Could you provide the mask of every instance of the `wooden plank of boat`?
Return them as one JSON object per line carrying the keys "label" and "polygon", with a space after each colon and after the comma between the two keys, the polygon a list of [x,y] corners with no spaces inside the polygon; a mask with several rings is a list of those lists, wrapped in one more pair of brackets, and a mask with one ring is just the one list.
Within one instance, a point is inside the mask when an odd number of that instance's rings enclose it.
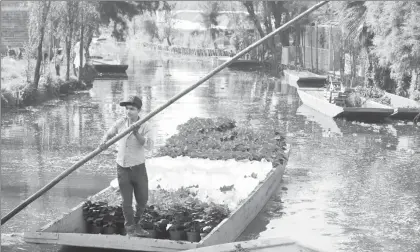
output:
{"label": "wooden plank of boat", "polygon": [[289,85],[293,86],[297,88],[302,87],[307,88],[311,87],[315,88],[319,88],[324,86],[327,80],[327,76],[318,75],[310,72],[308,71],[302,71],[290,70],[288,69],[283,71],[285,76],[285,80],[289,83]]}
{"label": "wooden plank of boat", "polygon": [[400,120],[414,120],[414,117],[420,113],[420,103],[408,98],[400,96],[386,92],[385,96],[389,97],[391,102],[391,106],[396,109],[396,111],[392,116],[391,114],[390,118]]}
{"label": "wooden plank of boat", "polygon": [[312,108],[331,117],[336,118],[343,117],[350,120],[377,121],[381,120],[389,116],[394,113],[394,109],[388,106],[369,100],[365,100],[362,106],[357,108],[351,107],[341,107],[334,104],[328,102],[323,96],[323,89],[319,88],[299,88],[297,91],[303,103]]}
{"label": "wooden plank of boat", "polygon": [[102,65],[97,64],[93,65],[96,71],[103,73],[124,73],[128,69],[128,65]]}
{"label": "wooden plank of boat", "polygon": [[216,245],[200,248],[194,248],[183,252],[215,252],[213,251],[222,252],[229,252],[246,251],[269,252],[321,252],[322,250],[314,247],[314,246],[304,244],[290,239],[284,238],[267,238],[263,239],[253,240],[248,241],[227,243],[225,244]]}
{"label": "wooden plank of boat", "polygon": [[[185,241],[177,241],[135,237],[130,237],[118,235],[113,235],[91,234],[86,233],[86,227],[83,218],[82,208],[83,202],[66,214],[36,231],[28,232],[24,234],[24,242],[33,243],[56,244],[72,246],[88,247],[142,251],[177,251],[191,249],[191,248],[208,246],[235,241],[249,224],[261,210],[267,202],[280,183],[288,160],[285,160],[282,164],[276,167],[269,172],[267,176],[253,191],[243,203],[205,237],[200,242],[196,243]],[[287,159],[291,150],[289,144],[286,151]],[[107,190],[113,190],[111,186],[100,192],[105,194]]]}

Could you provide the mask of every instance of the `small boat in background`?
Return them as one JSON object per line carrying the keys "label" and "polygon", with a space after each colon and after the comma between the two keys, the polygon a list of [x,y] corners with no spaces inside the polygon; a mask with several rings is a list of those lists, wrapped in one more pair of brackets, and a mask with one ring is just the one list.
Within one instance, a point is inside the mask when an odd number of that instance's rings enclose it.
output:
{"label": "small boat in background", "polygon": [[283,72],[284,72],[285,79],[289,85],[290,85],[297,88],[302,87],[309,87],[320,88],[325,87],[325,86],[327,82],[327,76],[319,75],[312,73],[308,71],[285,70],[284,70]]}
{"label": "small boat in background", "polygon": [[395,112],[393,108],[365,98],[361,98],[362,102],[360,106],[356,107],[348,107],[346,104],[346,99],[350,92],[341,82],[328,77],[328,83],[324,88],[308,87],[302,88],[299,84],[297,91],[303,103],[312,108],[333,118],[345,118],[349,120],[368,121],[380,121],[390,116]]}
{"label": "small boat in background", "polygon": [[121,64],[121,61],[117,59],[108,58],[104,58],[100,56],[91,56],[87,61],[87,66],[90,66],[94,69],[96,73],[96,79],[113,78],[127,78],[126,70],[128,69],[128,65],[124,64]]}

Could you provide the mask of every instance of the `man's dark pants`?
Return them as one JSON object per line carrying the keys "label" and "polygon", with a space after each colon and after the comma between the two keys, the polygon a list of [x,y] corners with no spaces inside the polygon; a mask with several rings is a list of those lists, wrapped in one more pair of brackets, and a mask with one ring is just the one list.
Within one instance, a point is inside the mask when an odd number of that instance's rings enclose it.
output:
{"label": "man's dark pants", "polygon": [[[148,199],[148,178],[146,168],[144,163],[142,164],[130,167],[122,167],[118,164],[117,167],[118,181],[122,198],[122,207],[125,220],[125,226],[131,226],[138,223],[145,209]],[[133,212],[133,191],[136,201],[136,210],[135,215]]]}

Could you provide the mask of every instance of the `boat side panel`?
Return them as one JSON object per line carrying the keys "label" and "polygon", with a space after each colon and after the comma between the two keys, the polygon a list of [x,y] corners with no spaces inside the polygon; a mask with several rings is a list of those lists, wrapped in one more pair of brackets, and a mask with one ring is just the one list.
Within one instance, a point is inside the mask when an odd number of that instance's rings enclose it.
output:
{"label": "boat side panel", "polygon": [[392,107],[397,108],[409,106],[415,108],[420,108],[420,103],[410,99],[404,97],[389,93],[384,94],[391,99],[391,103]]}
{"label": "boat side panel", "polygon": [[362,106],[361,108],[377,108],[388,109],[392,109],[392,107],[382,104],[379,103],[371,100],[367,100]]}
{"label": "boat side panel", "polygon": [[[342,113],[343,112],[343,108],[330,103],[328,101],[318,98],[313,95],[310,94],[305,91],[301,90],[298,89],[298,93],[300,98],[304,104],[318,111],[331,117],[335,117]],[[311,92],[321,92],[322,94],[322,91],[308,91]]]}
{"label": "boat side panel", "polygon": [[[61,216],[52,222],[49,223],[40,229],[41,232],[66,233],[86,233],[86,227],[85,222],[83,218],[83,209],[82,209],[84,202],[83,202],[70,210],[70,212]],[[99,194],[104,193],[112,188],[108,187],[98,193]]]}
{"label": "boat side panel", "polygon": [[157,251],[162,252],[186,250],[191,249],[196,247],[197,243],[172,241],[170,240],[163,240],[144,238],[123,236],[119,235],[84,234],[68,233],[56,233],[34,232],[32,233],[25,233],[24,240],[29,243],[48,244],[56,244],[80,247],[89,247],[111,249],[138,251]]}
{"label": "boat side panel", "polygon": [[[249,224],[252,221],[265,205],[280,183],[288,160],[284,160],[283,164],[278,166],[269,173],[267,177],[250,195],[228,218],[224,220],[206,236],[203,240],[199,242],[198,247],[202,247],[235,241],[242,233]],[[285,156],[288,157],[290,153],[289,147]]]}

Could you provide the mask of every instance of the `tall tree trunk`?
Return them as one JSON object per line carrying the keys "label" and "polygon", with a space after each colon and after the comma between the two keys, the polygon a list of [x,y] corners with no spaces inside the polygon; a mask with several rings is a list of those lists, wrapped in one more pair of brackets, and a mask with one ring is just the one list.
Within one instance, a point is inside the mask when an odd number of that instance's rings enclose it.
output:
{"label": "tall tree trunk", "polygon": [[87,33],[86,38],[87,36],[87,42],[86,40],[85,46],[86,58],[89,58],[90,57],[90,53],[89,50],[93,37],[93,28],[89,25],[87,29]]}
{"label": "tall tree trunk", "polygon": [[42,21],[39,32],[40,37],[37,49],[37,59],[35,68],[33,88],[37,91],[39,82],[40,76],[41,61],[43,60],[43,42],[45,31],[45,27],[48,14],[51,5],[51,1],[48,1],[48,3],[43,2]]}
{"label": "tall tree trunk", "polygon": [[265,34],[263,30],[260,22],[258,18],[255,13],[253,3],[252,1],[247,1],[243,3],[246,8],[251,19],[254,23],[255,26],[259,33],[261,38],[265,36]]}
{"label": "tall tree trunk", "polygon": [[68,35],[65,39],[66,43],[66,66],[67,64],[66,71],[66,80],[67,82],[70,78],[70,69],[71,47],[71,43]]}
{"label": "tall tree trunk", "polygon": [[83,55],[84,47],[84,24],[83,7],[82,10],[81,27],[80,34],[81,38],[80,39],[79,51],[80,63],[79,67],[78,80],[81,81],[82,79],[83,70],[84,68],[83,61],[84,53]]}
{"label": "tall tree trunk", "polygon": [[[247,10],[249,15],[255,26],[261,38],[265,37],[265,33],[263,29],[262,28],[260,20],[258,18],[255,13],[254,6],[252,1],[245,1],[247,2],[243,2],[243,3]],[[272,55],[275,55],[275,48],[274,39],[270,39],[267,44],[269,50]]]}

